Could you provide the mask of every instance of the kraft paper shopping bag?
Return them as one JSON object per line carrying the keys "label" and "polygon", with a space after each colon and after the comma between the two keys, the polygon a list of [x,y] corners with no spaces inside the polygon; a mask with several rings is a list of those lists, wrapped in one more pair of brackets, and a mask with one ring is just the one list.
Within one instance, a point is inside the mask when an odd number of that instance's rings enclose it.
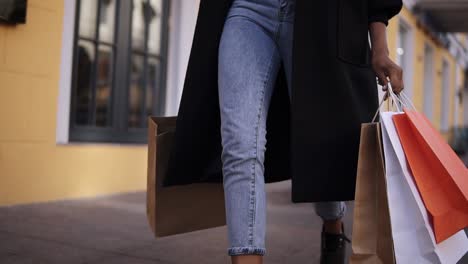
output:
{"label": "kraft paper shopping bag", "polygon": [[426,207],[429,213],[435,236],[437,243],[440,243],[468,226],[468,196],[467,192],[468,182],[468,172],[466,168],[444,140],[421,114],[414,111],[405,110],[405,114],[394,115],[393,120],[416,184]]}
{"label": "kraft paper shopping bag", "polygon": [[376,264],[381,263],[386,264],[391,263],[395,263],[388,205],[385,182],[383,156],[379,127],[379,123],[367,123],[361,125],[361,134],[358,163],[354,215],[353,226],[352,249],[353,253],[349,262],[353,264],[369,263]]}
{"label": "kraft paper shopping bag", "polygon": [[147,217],[154,235],[159,237],[189,232],[204,229],[225,225],[224,191],[222,183],[202,183],[165,187],[163,183],[167,173],[169,159],[174,141],[174,135],[176,127],[176,117],[150,117],[148,128],[148,172],[147,181]]}
{"label": "kraft paper shopping bag", "polygon": [[418,191],[410,171],[397,133],[392,118],[393,116],[402,113],[390,112],[381,112],[382,135],[385,163],[386,178],[390,215],[396,262],[406,264],[419,263],[424,264],[451,263],[455,264],[464,256],[468,249],[468,240],[464,231],[460,231],[453,236],[444,241],[439,244],[436,243],[432,228],[429,221],[429,216]]}

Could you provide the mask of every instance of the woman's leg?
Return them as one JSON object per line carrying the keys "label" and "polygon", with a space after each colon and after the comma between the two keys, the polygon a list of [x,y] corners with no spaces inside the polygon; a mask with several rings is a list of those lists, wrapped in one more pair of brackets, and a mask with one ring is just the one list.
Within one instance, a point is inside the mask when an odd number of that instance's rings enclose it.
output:
{"label": "woman's leg", "polygon": [[[280,58],[276,45],[269,34],[253,20],[244,16],[234,15],[227,18],[221,38],[219,50],[218,80],[219,84],[219,99],[221,115],[222,156],[226,210],[229,244],[228,254],[232,256],[246,256],[244,263],[257,263],[247,261],[261,261],[261,257],[256,258],[251,255],[261,256],[265,254],[266,210],[266,196],[264,186],[264,156],[266,141],[266,119],[271,97],[280,63]],[[233,257],[233,262],[238,263],[239,257]]]}
{"label": "woman's leg", "polygon": [[315,204],[316,212],[324,221],[321,238],[321,252],[320,263],[326,264],[330,263],[337,264],[342,264],[346,263],[346,242],[351,242],[344,233],[344,227],[342,221],[342,219],[346,211],[346,206],[344,202],[321,202]]}
{"label": "woman's leg", "polygon": [[315,209],[317,214],[323,219],[324,223],[324,231],[331,234],[342,234],[342,219],[346,211],[346,204],[343,202],[320,202],[315,204]]}

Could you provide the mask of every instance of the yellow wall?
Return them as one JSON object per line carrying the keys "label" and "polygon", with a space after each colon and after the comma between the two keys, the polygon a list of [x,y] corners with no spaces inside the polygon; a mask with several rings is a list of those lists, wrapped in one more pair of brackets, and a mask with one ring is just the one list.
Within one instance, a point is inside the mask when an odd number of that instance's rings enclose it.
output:
{"label": "yellow wall", "polygon": [[[442,69],[442,63],[445,58],[449,64],[450,70],[450,92],[449,96],[450,100],[449,119],[449,125],[450,129],[454,125],[455,97],[455,78],[456,62],[452,55],[442,46],[434,42],[421,26],[417,22],[415,17],[408,9],[404,8],[396,19],[391,20],[387,29],[390,54],[393,59],[396,59],[396,53],[398,34],[398,29],[399,21],[402,20],[411,27],[414,41],[413,46],[414,51],[412,61],[413,72],[412,81],[412,90],[413,88],[412,98],[413,102],[420,112],[423,108],[424,96],[424,46],[426,42],[434,48],[434,95],[433,102],[434,108],[432,122],[437,129],[440,129],[441,115]],[[460,124],[463,119],[463,105],[458,108],[461,109],[459,114]],[[443,133],[447,140],[450,136],[450,132]],[[461,77],[463,80],[463,73]]]}
{"label": "yellow wall", "polygon": [[63,9],[63,0],[28,0],[27,25],[10,26],[0,25],[0,163],[0,205],[7,205],[105,194],[145,189],[146,181],[146,145],[125,146],[100,144],[82,144],[56,145],[55,139],[58,87],[59,82]]}

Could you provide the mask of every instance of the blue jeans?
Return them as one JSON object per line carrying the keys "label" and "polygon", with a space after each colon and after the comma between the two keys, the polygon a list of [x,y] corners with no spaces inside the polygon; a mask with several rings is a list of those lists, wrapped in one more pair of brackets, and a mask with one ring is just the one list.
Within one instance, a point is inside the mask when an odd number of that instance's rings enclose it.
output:
{"label": "blue jeans", "polygon": [[[252,254],[265,255],[266,215],[266,198],[264,178],[264,158],[266,142],[266,119],[272,93],[281,64],[283,62],[288,84],[289,95],[291,95],[292,49],[294,12],[295,0],[234,0],[226,19],[219,47],[218,78],[221,119],[223,177],[229,244],[228,255]],[[325,202],[316,204],[316,213],[325,220],[333,220],[342,218],[346,209],[344,202]]]}

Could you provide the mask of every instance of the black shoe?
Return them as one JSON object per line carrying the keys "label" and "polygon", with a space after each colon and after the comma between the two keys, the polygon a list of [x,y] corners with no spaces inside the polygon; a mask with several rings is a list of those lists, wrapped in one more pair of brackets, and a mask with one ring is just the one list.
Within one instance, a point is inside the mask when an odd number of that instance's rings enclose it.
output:
{"label": "black shoe", "polygon": [[320,264],[346,264],[346,242],[350,243],[351,242],[349,238],[347,238],[344,232],[344,228],[342,228],[342,234],[335,234],[327,233],[322,228],[321,241],[321,253]]}

